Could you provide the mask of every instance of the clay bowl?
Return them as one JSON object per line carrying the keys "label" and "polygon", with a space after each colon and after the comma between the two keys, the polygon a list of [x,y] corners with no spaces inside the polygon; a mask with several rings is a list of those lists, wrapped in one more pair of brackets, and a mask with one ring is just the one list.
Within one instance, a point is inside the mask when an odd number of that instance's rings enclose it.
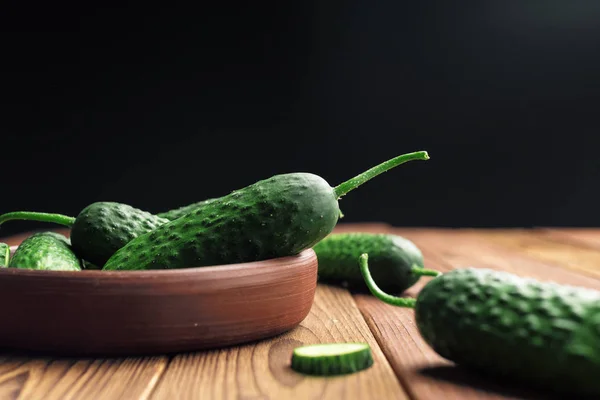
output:
{"label": "clay bowl", "polygon": [[268,338],[290,330],[298,325],[307,315],[312,305],[317,282],[317,257],[311,248],[295,256],[246,263],[186,269],[147,271],[43,271],[9,268],[0,268],[0,346],[6,349],[32,351],[66,356],[81,355],[114,356],[181,352],[223,347]]}

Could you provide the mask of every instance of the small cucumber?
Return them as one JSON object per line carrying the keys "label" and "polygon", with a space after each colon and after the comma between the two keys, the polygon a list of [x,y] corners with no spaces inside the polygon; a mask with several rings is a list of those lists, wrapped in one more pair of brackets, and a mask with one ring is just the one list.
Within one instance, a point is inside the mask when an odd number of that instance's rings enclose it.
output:
{"label": "small cucumber", "polygon": [[69,243],[69,239],[62,235],[54,232],[39,232],[27,237],[18,247],[11,259],[9,265],[10,268],[43,270],[68,271],[80,271],[82,267],[81,261],[74,253]]}
{"label": "small cucumber", "polygon": [[326,343],[301,346],[294,349],[291,360],[291,368],[297,372],[310,375],[328,376],[346,374],[357,372],[371,367],[374,363],[371,350],[367,343]]}
{"label": "small cucumber", "polygon": [[401,293],[416,283],[422,275],[435,276],[440,272],[425,269],[421,251],[414,243],[407,239],[398,235],[360,232],[333,233],[312,247],[318,258],[318,266],[319,280],[325,283],[344,285],[353,290],[368,291],[356,260],[363,253],[369,253],[371,275],[383,291]]}
{"label": "small cucumber", "polygon": [[333,188],[322,178],[312,173],[294,173],[275,175],[211,201],[180,217],[132,240],[114,254],[104,265],[103,270],[135,270],[185,268],[255,261],[293,255],[313,246],[333,230],[340,215],[338,200],[344,195],[381,173],[411,160],[425,160],[430,159],[426,151],[401,155],[376,166]]}
{"label": "small cucumber", "polygon": [[70,235],[74,251],[82,258],[88,262],[99,267],[103,266],[114,253],[135,238],[146,233],[167,222],[168,220],[125,204],[114,202],[97,202],[89,205],[82,210],[74,221]]}
{"label": "small cucumber", "polygon": [[494,270],[473,268],[457,269],[434,278],[426,284],[415,299],[392,296],[381,290],[373,280],[369,272],[367,253],[359,257],[360,268],[366,283],[373,294],[385,303],[402,307],[414,307],[416,324],[423,339],[441,356],[459,365],[488,374],[511,379],[565,393],[600,396],[600,291],[540,281]]}
{"label": "small cucumber", "polygon": [[4,243],[0,243],[0,267],[6,267],[9,265],[10,257],[10,247],[8,244]]}
{"label": "small cucumber", "polygon": [[9,220],[28,220],[57,223],[71,228],[70,237],[73,249],[79,257],[94,265],[101,267],[118,250],[134,238],[170,221],[168,220],[125,204],[114,202],[95,202],[84,208],[76,218],[60,214],[56,214],[22,211],[11,212],[0,216],[0,224]]}
{"label": "small cucumber", "polygon": [[96,265],[103,266],[110,256],[132,239],[153,229],[157,226],[178,218],[214,199],[208,199],[155,215],[122,203],[112,202],[95,202],[86,207],[75,217],[60,214],[22,211],[11,212],[0,216],[0,224],[10,220],[26,220],[57,223],[71,228],[70,235],[74,250],[83,258],[85,269],[102,269]]}

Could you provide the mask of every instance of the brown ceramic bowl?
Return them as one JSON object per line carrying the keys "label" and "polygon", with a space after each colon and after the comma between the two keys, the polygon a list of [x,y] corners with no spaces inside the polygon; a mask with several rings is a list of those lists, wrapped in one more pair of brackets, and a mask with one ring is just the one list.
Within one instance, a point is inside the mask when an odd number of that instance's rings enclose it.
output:
{"label": "brown ceramic bowl", "polygon": [[109,356],[180,352],[222,347],[268,338],[295,328],[307,315],[313,302],[317,281],[317,259],[313,250],[309,249],[296,256],[239,264],[172,270],[142,271],[41,271],[0,267],[0,348],[33,351],[61,355],[92,355]]}

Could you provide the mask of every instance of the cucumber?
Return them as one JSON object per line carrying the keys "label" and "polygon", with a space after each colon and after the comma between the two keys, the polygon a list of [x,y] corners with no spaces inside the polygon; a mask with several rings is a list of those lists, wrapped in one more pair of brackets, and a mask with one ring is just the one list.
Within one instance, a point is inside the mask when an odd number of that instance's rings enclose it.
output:
{"label": "cucumber", "polygon": [[600,291],[540,281],[490,269],[467,268],[454,270],[435,277],[426,284],[415,299],[392,296],[381,290],[373,280],[368,268],[368,254],[359,257],[360,268],[368,287],[375,296],[386,303],[402,307],[414,307],[415,321],[421,335],[428,345],[441,356],[467,368],[491,376],[523,382],[539,388],[546,388],[563,393],[600,396]]}
{"label": "cucumber", "polygon": [[371,350],[367,343],[326,343],[301,346],[294,349],[292,354],[291,363],[291,368],[297,372],[309,375],[329,376],[353,373],[370,368],[374,363]]}
{"label": "cucumber", "polygon": [[71,228],[70,235],[74,250],[83,258],[84,269],[102,269],[96,265],[103,266],[110,256],[132,239],[155,228],[159,225],[166,223],[194,210],[212,200],[208,199],[154,215],[150,213],[123,203],[111,202],[95,202],[86,207],[75,217],[60,214],[23,211],[10,212],[0,216],[0,224],[10,220],[26,220],[56,223]]}
{"label": "cucumber", "polygon": [[70,227],[70,237],[73,249],[79,257],[94,265],[101,267],[118,250],[131,240],[138,236],[154,229],[158,226],[169,222],[169,220],[125,204],[114,202],[95,202],[84,208],[76,218],[60,214],[56,214],[22,211],[11,212],[0,216],[0,224],[10,220],[30,220],[55,223]]}
{"label": "cucumber", "polygon": [[8,244],[4,243],[0,243],[0,267],[7,267],[9,263],[10,259],[10,247]]}
{"label": "cucumber", "polygon": [[126,244],[135,238],[154,229],[159,226],[168,222],[168,220],[157,216],[129,205],[115,202],[97,202],[89,205],[82,210],[74,221],[70,235],[74,251],[82,258],[88,262],[99,267],[103,266],[112,255]]}
{"label": "cucumber", "polygon": [[330,233],[337,223],[340,213],[338,201],[341,197],[379,174],[411,160],[425,160],[430,159],[426,151],[401,155],[376,166],[333,188],[322,178],[312,173],[291,173],[272,176],[209,202],[178,218],[132,240],[114,254],[104,265],[103,270],[139,270],[184,268],[247,262],[294,255],[314,245]]}
{"label": "cucumber", "polygon": [[63,235],[53,232],[38,232],[26,238],[17,248],[9,263],[9,268],[62,271],[80,271],[82,267],[81,261],[73,251],[69,243],[69,239]]}
{"label": "cucumber", "polygon": [[369,253],[370,269],[374,279],[382,289],[388,292],[401,293],[416,283],[422,275],[435,276],[440,272],[425,269],[422,253],[414,243],[407,239],[398,235],[376,233],[347,232],[332,234],[322,240],[313,247],[318,259],[318,274],[321,282],[345,286],[352,290],[361,291],[368,291],[356,260],[363,253]]}

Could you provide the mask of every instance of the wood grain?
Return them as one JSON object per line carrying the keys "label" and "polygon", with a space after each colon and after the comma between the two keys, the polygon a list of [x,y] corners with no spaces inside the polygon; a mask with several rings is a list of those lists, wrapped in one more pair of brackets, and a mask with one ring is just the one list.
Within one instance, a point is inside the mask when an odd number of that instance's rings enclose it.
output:
{"label": "wood grain", "polygon": [[[582,274],[580,269],[568,269],[560,257],[542,259],[517,247],[505,245],[511,241],[512,235],[520,235],[517,231],[512,231],[508,234],[489,230],[484,232],[470,229],[452,230],[429,229],[417,230],[407,230],[397,229],[396,232],[410,239],[422,249],[427,258],[427,264],[433,262],[442,268],[456,268],[470,266],[487,268],[506,271],[522,276],[548,281],[554,281],[559,283],[600,289],[600,281],[593,276]],[[552,252],[552,245],[545,243],[548,252]]]}
{"label": "wood grain", "polygon": [[474,238],[497,244],[515,252],[542,261],[547,265],[558,265],[562,268],[572,270],[596,278],[600,278],[600,251],[596,248],[590,247],[589,235],[586,243],[571,236],[553,234],[547,231],[536,231],[520,229],[507,230],[489,230],[485,232],[479,232],[475,230],[465,230],[460,233],[468,238]]}
{"label": "wood grain", "polygon": [[[406,399],[406,395],[349,293],[345,289],[319,285],[311,312],[299,327],[272,340],[216,351],[179,355],[173,358],[151,399],[333,399],[337,400],[374,398],[391,399]],[[371,345],[375,362],[371,368],[354,374],[328,378],[302,376],[289,368],[291,353],[294,347],[305,344],[348,341],[365,341]]]}
{"label": "wood grain", "polygon": [[0,399],[36,400],[81,399],[131,399],[142,400],[147,399],[152,389],[165,369],[168,358],[164,356],[148,358],[92,359],[58,359],[23,357],[12,357],[4,359],[0,367]]}
{"label": "wood grain", "polygon": [[535,233],[548,239],[549,238],[567,243],[570,243],[579,247],[584,246],[598,250],[600,250],[600,229],[584,228],[538,228]]}

